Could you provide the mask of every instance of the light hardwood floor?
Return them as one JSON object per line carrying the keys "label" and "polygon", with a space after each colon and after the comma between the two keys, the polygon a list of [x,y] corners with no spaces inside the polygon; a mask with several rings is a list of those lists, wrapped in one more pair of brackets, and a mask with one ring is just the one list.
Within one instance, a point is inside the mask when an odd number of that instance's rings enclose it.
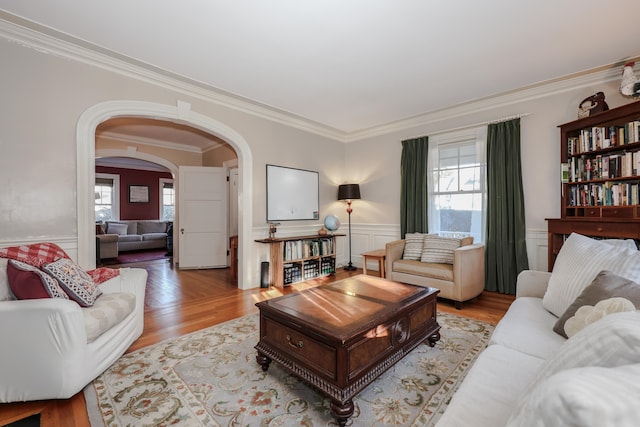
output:
{"label": "light hardwood floor", "polygon": [[[240,290],[229,280],[229,269],[199,270],[177,270],[166,260],[125,265],[129,267],[144,267],[149,273],[145,303],[145,318],[143,335],[127,350],[130,352],[166,339],[175,337],[258,311],[254,303],[281,295],[282,291],[275,289]],[[69,427],[89,427],[84,397],[82,392],[69,399],[6,404],[0,404],[0,427],[35,414],[40,414],[42,427],[64,426]],[[463,305],[462,310],[456,310],[451,302],[439,301],[438,310],[489,322],[494,324],[500,320],[513,300],[513,296],[485,291],[480,297]],[[362,273],[361,269],[349,272],[340,269],[334,277],[313,280],[287,287],[284,292],[290,293]]]}

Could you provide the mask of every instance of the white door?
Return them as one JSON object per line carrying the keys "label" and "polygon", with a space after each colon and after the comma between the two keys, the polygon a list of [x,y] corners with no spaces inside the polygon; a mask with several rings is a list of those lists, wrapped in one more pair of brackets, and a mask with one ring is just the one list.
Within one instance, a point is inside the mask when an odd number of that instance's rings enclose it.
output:
{"label": "white door", "polygon": [[179,201],[178,210],[179,268],[204,268],[227,267],[227,209],[228,203],[226,173],[225,168],[180,166],[179,171],[178,194]]}

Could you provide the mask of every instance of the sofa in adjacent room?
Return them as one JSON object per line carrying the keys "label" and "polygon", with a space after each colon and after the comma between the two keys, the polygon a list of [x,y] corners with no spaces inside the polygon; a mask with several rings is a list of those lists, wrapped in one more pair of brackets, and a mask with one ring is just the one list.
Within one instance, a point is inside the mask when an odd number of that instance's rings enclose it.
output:
{"label": "sofa in adjacent room", "polygon": [[454,302],[457,309],[461,308],[462,302],[469,300],[481,294],[484,289],[485,272],[484,255],[484,244],[473,244],[473,237],[455,238],[445,237],[431,234],[407,233],[404,239],[387,243],[385,251],[385,266],[387,279],[415,285],[438,288],[440,292],[438,296]]}
{"label": "sofa in adjacent room", "polygon": [[[103,238],[99,234],[97,239],[104,239],[108,236],[112,236],[117,235],[117,249],[118,253],[127,251],[151,249],[163,248],[167,248],[167,232],[172,221],[154,220],[122,220],[118,221],[105,221]],[[101,258],[107,258],[104,254],[100,251]],[[103,244],[108,243],[100,240],[101,248]]]}
{"label": "sofa in adjacent room", "polygon": [[441,427],[594,426],[637,426],[640,419],[640,312],[640,254],[633,241],[599,241],[573,233],[564,244],[557,258],[553,272],[524,271],[518,276],[516,299],[496,327],[487,347],[478,357],[462,382],[436,426]]}

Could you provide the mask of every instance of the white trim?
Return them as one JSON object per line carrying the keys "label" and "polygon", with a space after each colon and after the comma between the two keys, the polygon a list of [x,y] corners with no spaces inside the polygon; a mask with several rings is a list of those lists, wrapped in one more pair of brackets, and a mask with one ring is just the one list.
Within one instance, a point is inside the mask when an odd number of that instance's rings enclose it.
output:
{"label": "white trim", "polygon": [[[253,272],[250,262],[243,262],[251,256],[250,249],[254,247],[251,240],[252,230],[251,226],[253,214],[251,193],[253,195],[252,182],[253,162],[251,150],[245,139],[233,129],[218,121],[197,112],[185,111],[183,102],[180,109],[176,106],[140,101],[122,100],[109,101],[94,105],[83,112],[78,121],[76,130],[77,164],[78,263],[85,268],[93,268],[95,264],[95,228],[93,224],[94,215],[91,211],[90,197],[94,197],[92,182],[95,182],[95,134],[97,126],[102,122],[111,118],[124,116],[147,117],[172,121],[188,125],[212,134],[229,143],[238,154],[239,175],[238,192],[239,190],[238,223],[239,247],[238,254],[240,267],[238,281],[239,288],[246,289],[253,287]],[[161,164],[162,159],[132,150],[127,150],[127,157],[135,156]],[[164,160],[164,165],[174,172],[176,166]],[[99,154],[108,156],[111,152],[120,150],[100,150]]]}

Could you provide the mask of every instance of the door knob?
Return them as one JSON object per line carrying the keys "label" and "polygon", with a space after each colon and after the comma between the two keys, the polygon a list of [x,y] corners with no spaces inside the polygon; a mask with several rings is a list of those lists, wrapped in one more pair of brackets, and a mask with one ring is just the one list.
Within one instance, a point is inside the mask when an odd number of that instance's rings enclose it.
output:
{"label": "door knob", "polygon": [[184,228],[181,228],[180,230],[181,234],[184,234]]}

